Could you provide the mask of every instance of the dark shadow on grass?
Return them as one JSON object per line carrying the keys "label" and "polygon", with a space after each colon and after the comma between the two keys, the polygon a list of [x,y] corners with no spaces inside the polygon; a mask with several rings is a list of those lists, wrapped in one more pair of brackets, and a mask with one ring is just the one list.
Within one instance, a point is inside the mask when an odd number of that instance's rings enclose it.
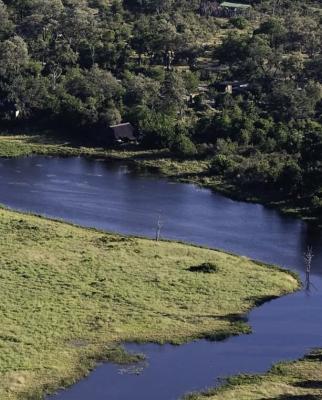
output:
{"label": "dark shadow on grass", "polygon": [[263,398],[260,400],[321,400],[322,398],[321,396],[308,394],[302,395],[292,395],[284,394],[286,395],[281,395],[277,397],[271,398]]}
{"label": "dark shadow on grass", "polygon": [[309,354],[304,357],[305,360],[316,361],[320,361],[321,363],[322,359],[322,352],[318,351],[313,351],[313,352]]}
{"label": "dark shadow on grass", "polygon": [[219,320],[226,320],[230,322],[248,322],[248,318],[247,314],[230,313],[223,316],[216,316],[215,318]]}
{"label": "dark shadow on grass", "polygon": [[279,298],[279,296],[276,296],[272,295],[270,296],[252,297],[248,297],[246,300],[253,302],[256,307],[263,305],[263,304]]}
{"label": "dark shadow on grass", "polygon": [[293,384],[293,386],[297,387],[313,389],[322,389],[322,380],[306,380],[308,381],[303,381]]}

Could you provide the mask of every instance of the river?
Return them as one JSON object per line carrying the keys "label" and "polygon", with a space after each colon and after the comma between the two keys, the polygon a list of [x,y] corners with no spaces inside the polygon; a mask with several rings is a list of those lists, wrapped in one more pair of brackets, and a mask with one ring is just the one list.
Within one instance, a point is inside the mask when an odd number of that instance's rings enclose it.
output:
{"label": "river", "polygon": [[146,353],[148,365],[140,371],[123,370],[118,366],[108,363],[101,364],[86,378],[68,389],[46,398],[50,400],[151,400],[174,400],[188,392],[215,386],[221,383],[223,377],[239,373],[251,373],[264,372],[274,363],[281,360],[290,360],[298,358],[314,347],[322,347],[322,232],[297,219],[286,216],[260,205],[234,201],[208,190],[189,184],[175,183],[151,174],[139,174],[129,169],[126,165],[82,158],[71,158],[30,157],[30,158],[0,159],[0,203],[12,208],[62,219],[82,225],[121,233],[154,237],[158,216],[163,220],[162,237],[169,239],[180,240],[225,250],[259,260],[284,266],[303,274],[303,254],[308,246],[313,246],[312,286],[309,292],[304,290],[267,303],[251,312],[247,317],[254,333],[230,338],[222,342],[197,341],[180,346],[147,344],[126,344],[128,350]]}

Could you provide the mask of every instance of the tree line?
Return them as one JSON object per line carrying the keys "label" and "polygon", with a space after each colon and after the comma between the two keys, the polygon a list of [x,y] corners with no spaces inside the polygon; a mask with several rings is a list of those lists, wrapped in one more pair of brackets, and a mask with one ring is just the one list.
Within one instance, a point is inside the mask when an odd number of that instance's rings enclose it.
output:
{"label": "tree line", "polygon": [[0,116],[3,126],[19,123],[63,128],[79,139],[99,144],[108,126],[123,121],[130,121],[142,134],[142,146],[169,148],[173,156],[210,160],[209,175],[216,175],[244,191],[270,193],[277,198],[296,198],[304,200],[314,215],[322,215],[322,109],[321,94],[322,74],[321,33],[322,11],[319,1],[287,0],[257,0],[243,3],[252,4],[252,12],[246,16],[238,14],[231,18],[218,18],[212,14],[212,0],[0,0]]}

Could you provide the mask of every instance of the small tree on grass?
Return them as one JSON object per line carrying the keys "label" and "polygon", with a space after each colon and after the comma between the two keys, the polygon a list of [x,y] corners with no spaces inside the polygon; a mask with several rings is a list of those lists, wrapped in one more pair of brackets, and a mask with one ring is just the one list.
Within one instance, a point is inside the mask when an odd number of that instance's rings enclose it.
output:
{"label": "small tree on grass", "polygon": [[304,254],[304,258],[306,273],[306,278],[305,287],[307,291],[310,291],[311,284],[310,280],[310,276],[312,264],[313,256],[314,258],[313,250],[311,246],[308,246],[306,251]]}

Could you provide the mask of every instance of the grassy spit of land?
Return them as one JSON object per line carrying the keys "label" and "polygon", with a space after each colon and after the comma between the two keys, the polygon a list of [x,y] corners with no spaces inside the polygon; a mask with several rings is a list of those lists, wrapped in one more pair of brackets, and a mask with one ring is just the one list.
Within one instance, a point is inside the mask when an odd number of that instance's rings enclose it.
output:
{"label": "grassy spit of land", "polygon": [[0,157],[12,157],[32,155],[65,156],[82,156],[102,158],[110,160],[121,160],[130,163],[135,167],[141,169],[146,169],[157,172],[174,180],[193,183],[215,190],[235,199],[253,202],[258,202],[274,208],[278,209],[284,213],[305,219],[313,220],[310,210],[305,199],[278,199],[274,196],[268,193],[260,193],[256,195],[241,191],[238,187],[220,177],[209,173],[210,159],[191,160],[187,159],[183,160],[173,158],[171,154],[168,150],[143,150],[136,147],[123,149],[108,149],[93,147],[87,147],[76,145],[66,141],[60,141],[44,135],[0,135]]}
{"label": "grassy spit of land", "polygon": [[230,378],[225,386],[199,394],[193,394],[186,396],[186,400],[322,400],[322,350],[315,350],[299,361],[276,364],[267,374],[261,375],[242,375]]}
{"label": "grassy spit of land", "polygon": [[[0,400],[41,399],[44,393],[69,384],[85,375],[98,359],[102,358],[122,362],[127,359],[118,346],[122,341],[146,341],[179,343],[201,337],[216,338],[249,331],[249,327],[239,318],[262,300],[271,296],[279,296],[296,290],[299,286],[298,280],[292,275],[277,268],[264,266],[244,258],[220,252],[173,242],[157,242],[140,238],[126,237],[83,228],[30,215],[0,209],[0,258],[1,262],[0,279]],[[215,267],[213,273],[205,273],[192,268],[207,263]]]}

